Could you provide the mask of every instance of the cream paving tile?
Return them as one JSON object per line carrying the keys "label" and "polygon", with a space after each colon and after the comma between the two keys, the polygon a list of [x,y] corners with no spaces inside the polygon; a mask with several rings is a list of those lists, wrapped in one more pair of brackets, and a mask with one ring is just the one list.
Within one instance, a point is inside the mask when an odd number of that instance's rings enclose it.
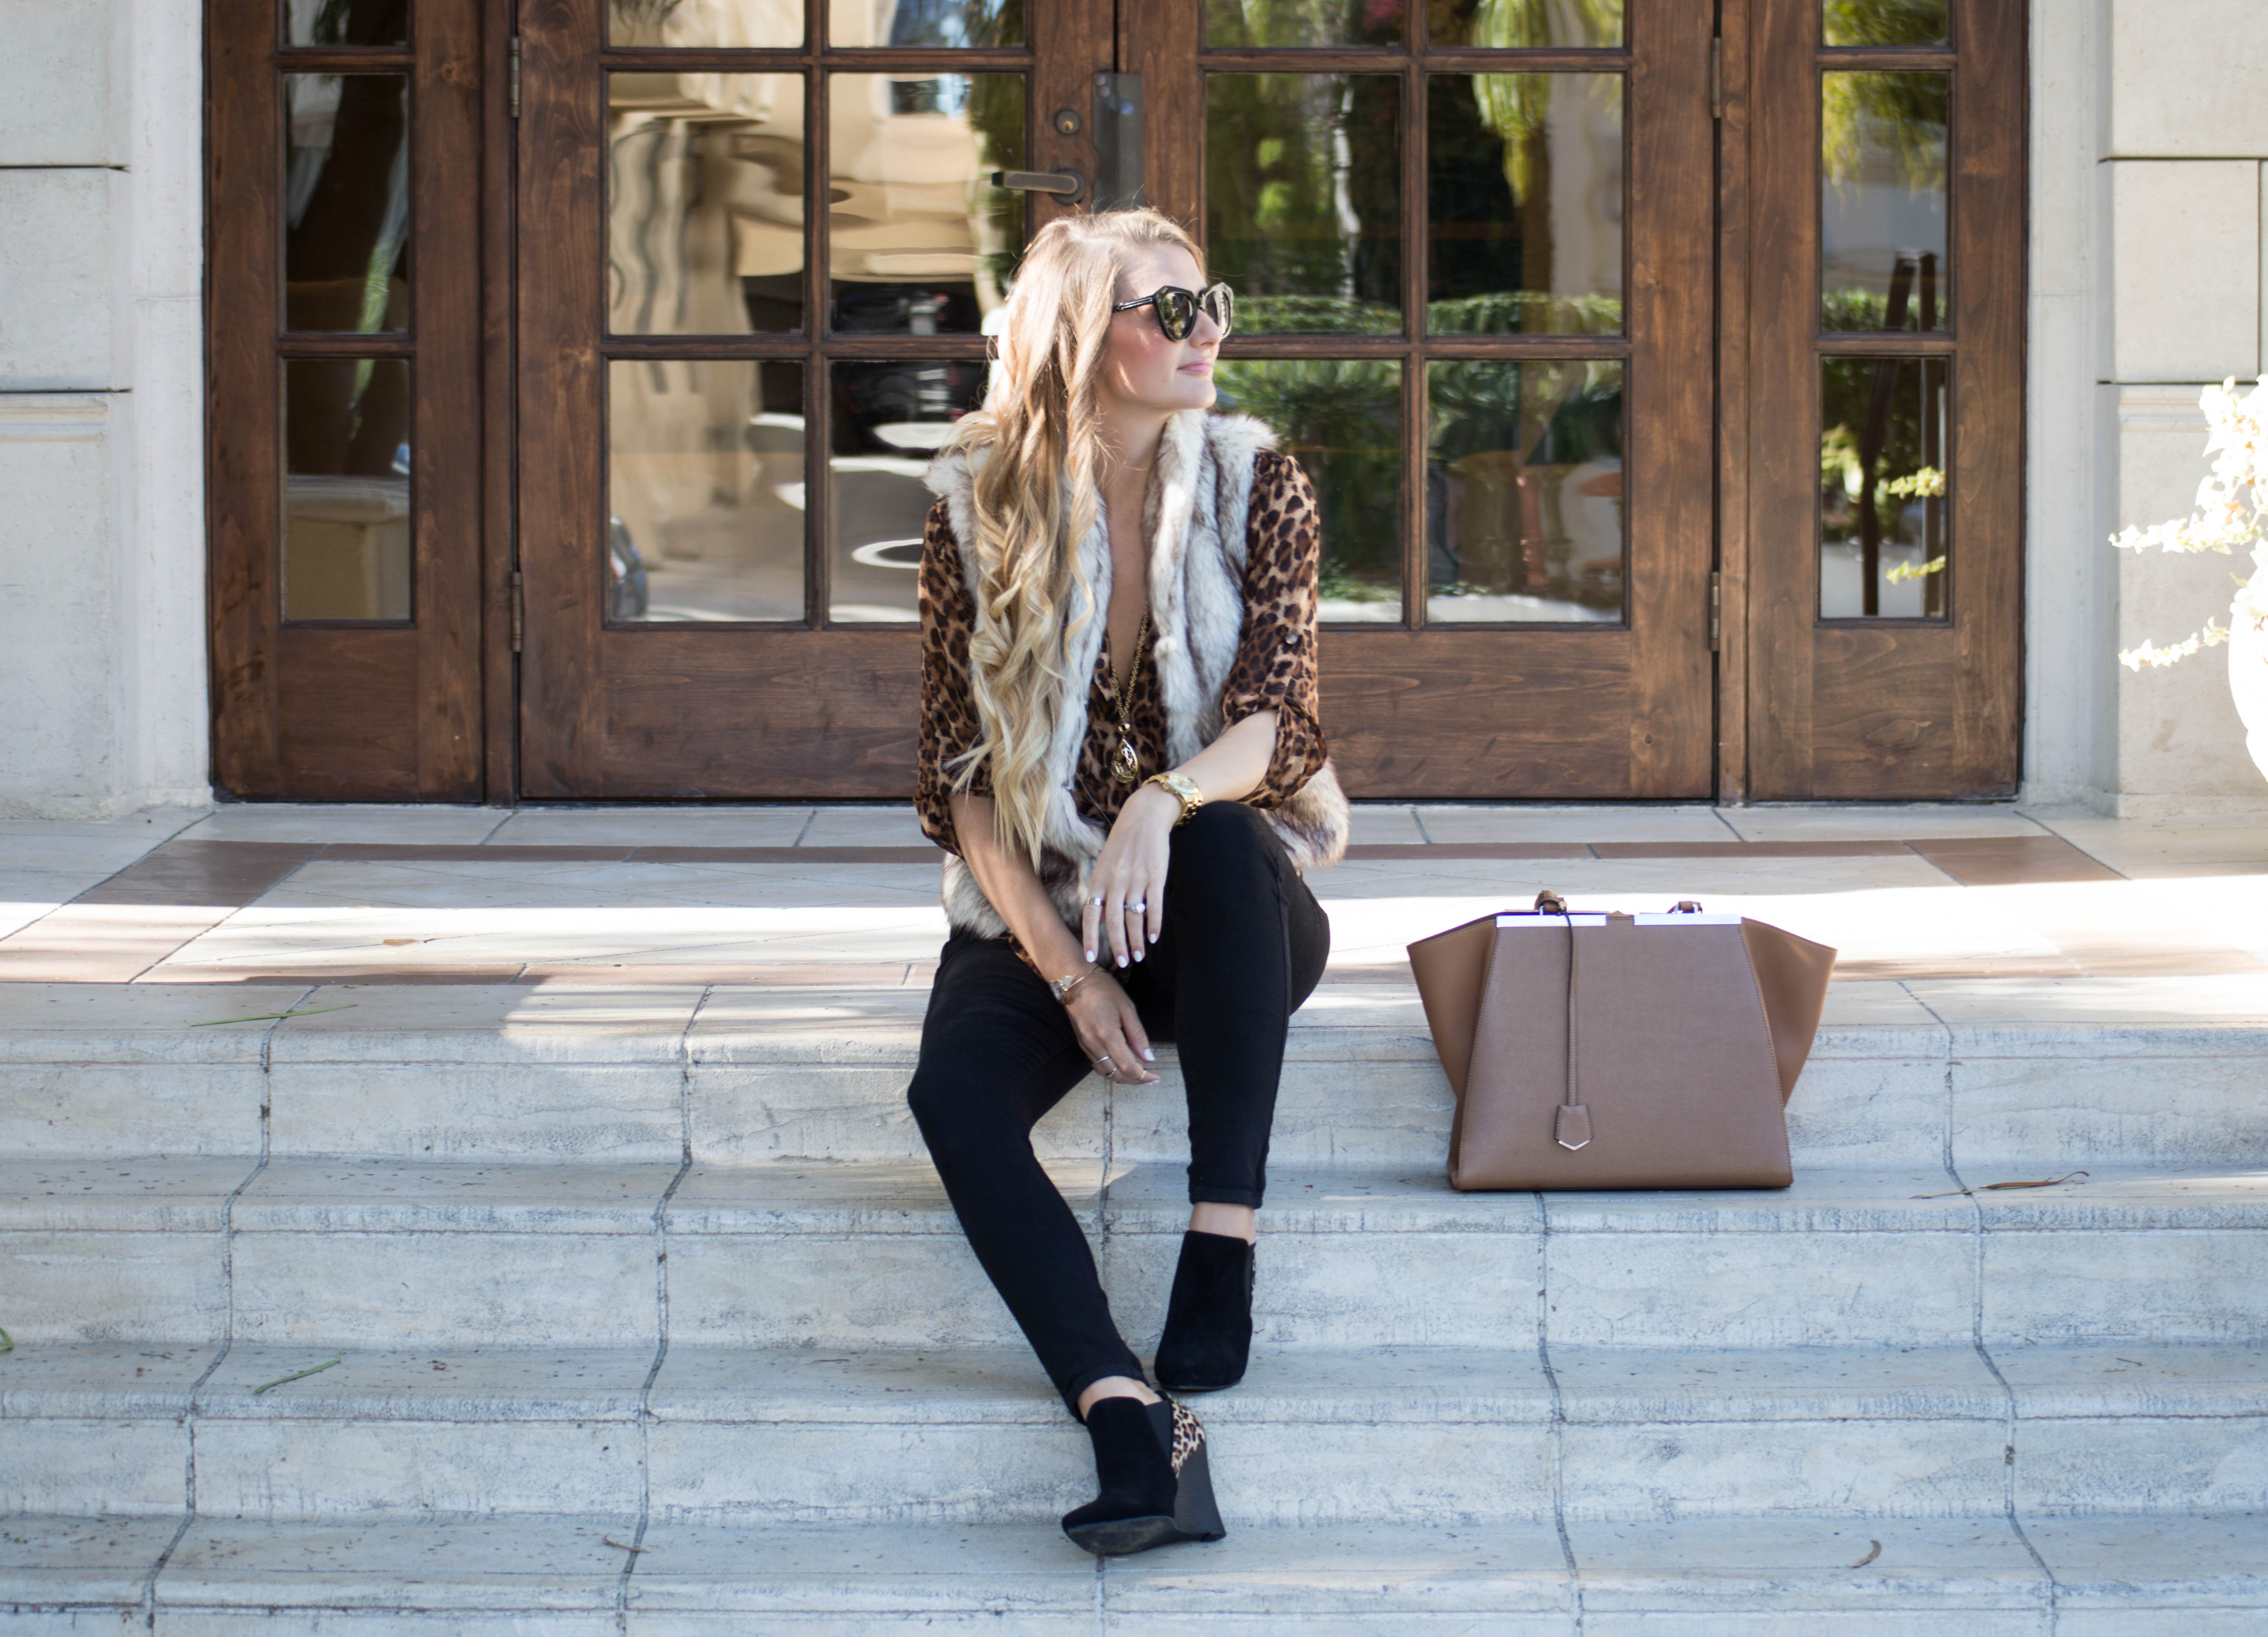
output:
{"label": "cream paving tile", "polygon": [[[654,1355],[652,1347],[503,1347],[374,1351],[313,1346],[238,1345],[198,1393],[199,1415],[247,1419],[331,1418],[477,1421],[634,1418]],[[288,1383],[279,1379],[335,1358],[339,1363]]]}
{"label": "cream paving tile", "polygon": [[253,1156],[26,1159],[0,1161],[0,1231],[140,1231],[192,1233],[221,1230],[229,1195],[254,1173],[258,1163]]}
{"label": "cream paving tile", "polygon": [[284,1021],[269,1045],[270,1061],[372,1062],[676,1061],[681,1039],[703,993],[698,985],[624,987],[418,984],[404,986],[335,986],[320,988],[303,1003],[309,1015]]}
{"label": "cream paving tile", "polygon": [[266,804],[232,804],[220,807],[179,833],[183,840],[285,842],[457,845],[480,843],[511,816],[507,809],[453,805]]}
{"label": "cream paving tile", "polygon": [[271,1016],[308,1002],[310,986],[192,986],[0,983],[0,1063],[115,1062],[173,1065],[258,1062],[277,1018]]}
{"label": "cream paving tile", "polygon": [[1698,806],[1601,805],[1550,807],[1510,804],[1489,806],[1420,804],[1413,811],[1425,838],[1434,843],[1479,843],[1632,841],[1729,841],[1740,839],[1711,807]]}
{"label": "cream paving tile", "polygon": [[514,812],[485,840],[490,845],[777,847],[792,846],[810,823],[814,810],[808,806],[703,806],[631,808],[523,808]]}
{"label": "cream paving tile", "polygon": [[131,858],[207,818],[211,808],[153,807],[109,820],[0,819],[0,865],[15,856],[19,848],[28,849],[27,856],[37,855],[43,847],[89,849],[80,856],[95,855]]}
{"label": "cream paving tile", "polygon": [[[179,1531],[178,1516],[92,1518],[11,1516],[0,1530],[0,1603],[51,1606],[58,1604],[139,1604],[143,1584]],[[58,1623],[44,1629],[58,1632],[100,1629],[90,1620],[83,1626]]]}
{"label": "cream paving tile", "polygon": [[1052,1529],[1032,1525],[818,1525],[795,1523],[719,1524],[658,1519],[649,1529],[628,1592],[634,1631],[646,1630],[637,1614],[680,1609],[730,1611],[715,1633],[765,1629],[739,1621],[822,1611],[852,1622],[871,1614],[873,1631],[932,1623],[925,1615],[966,1616],[987,1632],[1026,1637],[1019,1617],[1055,1611],[1065,1617],[1064,1633],[1096,1631],[1097,1567]]}
{"label": "cream paving tile", "polygon": [[849,907],[935,900],[939,872],[933,863],[778,864],[448,860],[388,862],[316,860],[259,899],[254,909],[559,907],[581,911],[683,906],[719,907],[837,905]]}
{"label": "cream paving tile", "polygon": [[1418,826],[1412,808],[1403,804],[1351,803],[1350,843],[1357,845],[1416,845],[1424,843],[1427,838]]}
{"label": "cream paving tile", "polygon": [[[156,1586],[161,1629],[173,1606],[241,1605],[245,1616],[281,1606],[326,1611],[480,1610],[605,1611],[608,1630],[627,1552],[604,1542],[632,1538],[635,1516],[599,1513],[563,1516],[424,1517],[304,1522],[254,1518],[200,1518],[182,1538]],[[522,1615],[522,1629],[566,1632],[546,1619]]]}
{"label": "cream paving tile", "polygon": [[2074,1346],[2001,1347],[1992,1349],[1993,1365],[2010,1385],[2020,1417],[2209,1416],[2259,1415],[2268,1405],[2268,1342],[2176,1346],[2146,1341]]}
{"label": "cream paving tile", "polygon": [[217,1346],[145,1343],[17,1343],[0,1369],[0,1418],[180,1416],[188,1413],[193,1388],[221,1350]]}
{"label": "cream paving tile", "polygon": [[408,1233],[432,1230],[651,1235],[655,1211],[678,1168],[673,1164],[418,1163],[282,1158],[270,1163],[237,1200],[232,1223],[240,1235],[291,1231]]}
{"label": "cream paving tile", "polygon": [[1553,1347],[1550,1363],[1569,1421],[1681,1423],[1874,1419],[2003,1418],[2006,1393],[1974,1347],[1790,1347],[1767,1350]]}
{"label": "cream paving tile", "polygon": [[1581,1576],[1586,1610],[1690,1610],[1755,1615],[1765,1610],[1875,1607],[1902,1612],[1934,1606],[2045,1608],[2049,1587],[2021,1539],[2003,1516],[1931,1519],[1867,1518],[1837,1519],[1779,1516],[1611,1523],[1570,1520],[1566,1531]]}
{"label": "cream paving tile", "polygon": [[2131,878],[2245,876],[2268,873],[2268,813],[2245,819],[2221,816],[2153,819],[2124,819],[2057,812],[2035,815],[2043,826]]}
{"label": "cream paving tile", "polygon": [[1911,980],[1905,986],[1918,1000],[1950,1025],[2164,1024],[2195,1023],[2268,1024],[2268,974],[2239,973],[2202,977],[2001,978]]}
{"label": "cream paving tile", "polygon": [[[2268,1598],[2268,1533],[2257,1511],[2232,1513],[2026,1519],[2026,1533],[2057,1578],[2059,1606],[2074,1610],[2191,1604],[2179,1630],[2205,1630],[2195,1622],[2213,1613],[2213,1605],[2235,1609],[2243,1622],[2259,1619],[2259,1604]],[[2226,1628],[2232,1633],[2245,1627],[2233,1624]]]}
{"label": "cream paving tile", "polygon": [[1808,805],[1729,807],[1719,810],[1720,818],[1743,840],[1761,842],[1792,841],[2019,837],[2042,835],[2043,826],[2009,804],[1918,804],[1836,806]]}
{"label": "cream paving tile", "polygon": [[924,847],[933,845],[923,833],[909,803],[854,806],[819,807],[799,844],[814,847]]}
{"label": "cream paving tile", "polygon": [[1886,1027],[1926,1030],[1941,1034],[1942,1024],[1904,983],[1884,980],[1830,981],[1821,1020],[1821,1030]]}

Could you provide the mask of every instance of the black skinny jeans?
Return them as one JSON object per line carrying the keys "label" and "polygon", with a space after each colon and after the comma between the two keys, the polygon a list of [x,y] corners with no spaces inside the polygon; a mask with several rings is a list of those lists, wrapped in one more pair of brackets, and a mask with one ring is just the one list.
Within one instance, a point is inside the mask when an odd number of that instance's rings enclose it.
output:
{"label": "black skinny jeans", "polygon": [[[1147,1379],[1113,1321],[1086,1237],[1029,1143],[1032,1127],[1093,1069],[1065,1011],[1009,941],[955,933],[944,946],[908,1100],[973,1249],[1069,1407],[1093,1382],[1113,1376]],[[1329,952],[1329,922],[1263,817],[1241,802],[1209,803],[1172,833],[1161,936],[1142,961],[1112,972],[1134,1002],[1152,1042],[1177,1042],[1189,1105],[1190,1200],[1258,1207],[1289,1017],[1319,982]]]}

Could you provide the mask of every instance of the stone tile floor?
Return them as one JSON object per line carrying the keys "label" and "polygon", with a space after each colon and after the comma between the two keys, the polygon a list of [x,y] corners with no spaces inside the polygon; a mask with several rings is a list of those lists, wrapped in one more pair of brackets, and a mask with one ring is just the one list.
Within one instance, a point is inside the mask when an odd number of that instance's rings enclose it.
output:
{"label": "stone tile floor", "polygon": [[[943,934],[934,850],[902,806],[523,809],[246,804],[210,810],[155,810],[108,823],[0,822],[0,981],[127,983],[769,984],[896,987],[924,984]],[[2268,820],[2124,820],[2004,805],[1499,807],[1374,804],[1359,806],[1350,859],[1313,883],[1334,921],[1334,979],[1393,978],[1410,939],[1555,889],[1579,907],[1658,908],[1681,898],[1764,919],[1837,948],[1839,980],[2010,980],[2050,1007],[2053,984],[2079,980],[2108,1001],[2120,980],[2147,980],[2145,1005],[2165,1008],[2164,978],[2198,979],[2197,1005],[2216,1017],[2268,1014]]]}

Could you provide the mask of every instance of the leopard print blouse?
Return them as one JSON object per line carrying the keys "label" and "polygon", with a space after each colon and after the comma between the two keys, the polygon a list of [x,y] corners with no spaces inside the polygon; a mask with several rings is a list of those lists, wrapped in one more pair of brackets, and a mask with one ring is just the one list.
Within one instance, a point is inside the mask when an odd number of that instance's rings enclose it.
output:
{"label": "leopard print blouse", "polygon": [[[1223,689],[1224,726],[1270,709],[1278,719],[1274,752],[1262,785],[1242,799],[1263,810],[1286,802],[1322,767],[1329,752],[1317,712],[1316,605],[1320,551],[1319,518],[1313,486],[1295,459],[1278,451],[1263,450],[1256,459],[1249,501],[1243,598],[1247,615],[1238,653]],[[979,718],[968,680],[968,652],[975,612],[946,503],[939,499],[927,515],[917,592],[923,634],[923,692],[915,806],[924,832],[942,848],[958,852],[949,804],[949,762],[981,738]],[[1072,790],[1079,812],[1107,830],[1138,783],[1120,785],[1108,773],[1120,741],[1108,640],[1092,677],[1086,704],[1087,730]],[[1146,642],[1137,657],[1130,723],[1142,778],[1166,769],[1166,722],[1153,657]],[[980,767],[969,786],[971,795],[990,795],[989,773]]]}

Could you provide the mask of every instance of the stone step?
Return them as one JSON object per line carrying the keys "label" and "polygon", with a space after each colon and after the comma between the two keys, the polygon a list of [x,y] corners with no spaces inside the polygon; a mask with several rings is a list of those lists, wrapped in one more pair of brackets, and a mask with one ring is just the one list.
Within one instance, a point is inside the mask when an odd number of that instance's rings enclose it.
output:
{"label": "stone step", "polygon": [[[428,1511],[635,1513],[691,1521],[1047,1522],[1092,1492],[1089,1447],[1023,1352],[715,1348],[351,1352],[240,1345],[220,1348],[24,1345],[0,1363],[0,1420],[10,1451],[0,1509],[71,1514],[178,1513],[190,1492],[201,1514],[289,1517]],[[2080,1347],[1722,1350],[1595,1348],[1506,1349],[1264,1349],[1238,1390],[1191,1399],[1209,1428],[1224,1515],[1248,1524],[1646,1519],[1674,1516],[1949,1516],[2014,1505],[2026,1516],[2239,1509],[2268,1505],[2268,1348],[2126,1343]]]}
{"label": "stone step", "polygon": [[[68,1156],[225,1155],[416,1159],[676,1161],[917,1158],[924,1150],[904,1103],[925,995],[922,990],[401,985],[325,987],[0,984],[0,1152]],[[1788,1118],[1798,1164],[1858,1166],[2268,1163],[2268,1029],[2253,1021],[2182,1020],[2107,983],[2106,995],[2087,1002],[2021,986],[1972,984],[1950,997],[1919,984],[1838,983]],[[1440,1168],[1453,1105],[1410,985],[1326,984],[1294,1019],[1271,1151],[1279,1164],[1315,1168]],[[1158,1087],[1109,1089],[1090,1081],[1041,1126],[1043,1154],[1170,1163],[1185,1156],[1180,1072],[1167,1047]]]}
{"label": "stone step", "polygon": [[2213,1515],[2013,1520],[1999,1514],[1933,1520],[1754,1516],[1651,1522],[1237,1528],[1219,1544],[1182,1545],[1097,1564],[1046,1525],[703,1524],[592,1514],[561,1516],[449,1516],[287,1522],[246,1518],[8,1517],[0,1527],[0,1605],[11,1632],[153,1631],[159,1637],[239,1637],[241,1633],[385,1633],[389,1637],[743,1637],[751,1631],[841,1637],[910,1626],[1023,1637],[1180,1637],[1197,1620],[1207,1633],[1336,1637],[1409,1632],[1425,1637],[2250,1637],[2268,1609],[2268,1550],[2256,1516]]}
{"label": "stone step", "polygon": [[[695,1345],[946,1347],[1013,1345],[1018,1333],[979,1270],[925,1162],[746,1165],[432,1164],[206,1158],[0,1164],[0,1252],[10,1263],[7,1327],[25,1340],[215,1341],[380,1347]],[[2268,1172],[2199,1166],[2102,1167],[2057,1187],[1968,1193],[1950,1171],[1806,1171],[1788,1191],[1458,1195],[1434,1176],[1276,1171],[1266,1211],[1256,1323],[1270,1346],[1530,1347],[1540,1325],[1550,1346],[1712,1347],[2019,1345],[2123,1339],[2253,1342],[2268,1321]],[[1161,1311],[1187,1210],[1182,1168],[1060,1159],[1053,1171],[1088,1231],[1117,1312],[1137,1339]],[[2037,1179],[2031,1176],[1970,1172],[1968,1184]]]}

